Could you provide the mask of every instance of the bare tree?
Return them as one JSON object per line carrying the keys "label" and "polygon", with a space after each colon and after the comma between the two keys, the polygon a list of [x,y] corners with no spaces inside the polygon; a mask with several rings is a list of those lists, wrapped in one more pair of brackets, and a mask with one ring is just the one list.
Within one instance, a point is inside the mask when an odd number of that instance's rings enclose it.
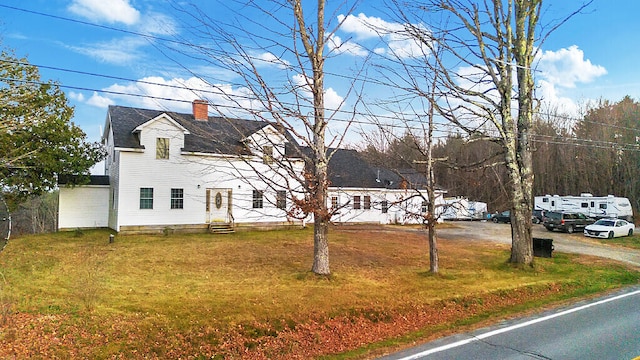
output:
{"label": "bare tree", "polygon": [[[502,149],[508,176],[508,186],[511,203],[512,248],[510,262],[521,264],[531,264],[533,260],[531,225],[533,175],[531,145],[531,131],[534,109],[534,56],[545,38],[537,35],[542,4],[542,0],[493,0],[480,3],[468,0],[440,0],[436,1],[422,1],[405,11],[405,3],[395,2],[395,8],[404,20],[406,33],[432,50],[430,61],[424,63],[421,71],[414,71],[428,77],[437,72],[436,96],[432,102],[438,114],[469,134],[496,142]],[[547,35],[587,5],[583,5],[580,9],[551,27]],[[427,93],[423,88],[408,86],[409,91]],[[410,24],[429,24],[428,28]]]}
{"label": "bare tree", "polygon": [[[325,97],[325,63],[330,56],[329,40],[341,23],[332,25],[330,20],[325,19],[325,0],[318,0],[315,5],[297,0],[274,0],[265,2],[245,1],[220,2],[217,6],[225,11],[232,11],[232,16],[223,22],[195,5],[175,2],[173,7],[188,20],[189,32],[209,45],[195,44],[183,39],[173,44],[174,57],[188,56],[231,73],[238,80],[230,90],[220,85],[221,81],[191,69],[184,69],[217,90],[214,94],[201,94],[223,116],[242,114],[256,120],[267,122],[284,133],[290,134],[301,147],[297,153],[305,162],[304,172],[281,161],[277,164],[302,184],[304,190],[292,197],[297,207],[290,212],[303,216],[312,215],[314,231],[314,256],[312,271],[320,275],[330,275],[328,236],[330,220],[335,210],[330,208],[327,200],[328,182],[327,165],[332,154],[330,148],[339,146],[347,130],[328,136],[329,126],[339,113],[345,99],[328,107]],[[264,175],[263,181],[274,181]],[[345,8],[344,13],[350,13],[351,8]],[[284,153],[278,158],[287,160]],[[341,7],[333,7],[334,12]]]}

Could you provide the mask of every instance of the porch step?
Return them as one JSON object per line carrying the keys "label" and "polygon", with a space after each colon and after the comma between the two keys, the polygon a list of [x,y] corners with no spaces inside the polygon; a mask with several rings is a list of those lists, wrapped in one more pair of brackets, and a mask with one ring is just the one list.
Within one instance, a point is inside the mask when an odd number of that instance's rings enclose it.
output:
{"label": "porch step", "polygon": [[223,223],[210,223],[208,229],[209,229],[209,233],[216,234],[226,234],[233,233],[235,232],[233,227],[231,224]]}

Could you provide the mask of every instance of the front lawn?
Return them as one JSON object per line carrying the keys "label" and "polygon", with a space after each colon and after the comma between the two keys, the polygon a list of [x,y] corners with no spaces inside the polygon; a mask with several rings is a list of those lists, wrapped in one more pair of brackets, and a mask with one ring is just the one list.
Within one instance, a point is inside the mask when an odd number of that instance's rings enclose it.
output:
{"label": "front lawn", "polygon": [[132,359],[167,358],[263,359],[368,358],[394,347],[431,338],[444,333],[560,301],[638,283],[640,273],[622,265],[586,257],[558,253],[551,259],[537,259],[534,269],[517,269],[504,262],[509,256],[508,246],[459,239],[439,241],[440,274],[429,274],[426,235],[416,231],[372,231],[341,227],[330,230],[330,254],[332,277],[318,277],[310,273],[313,249],[312,230],[249,232],[221,235],[117,236],[112,244],[106,231],[73,232],[23,237],[13,240],[0,255],[0,358],[121,358]]}

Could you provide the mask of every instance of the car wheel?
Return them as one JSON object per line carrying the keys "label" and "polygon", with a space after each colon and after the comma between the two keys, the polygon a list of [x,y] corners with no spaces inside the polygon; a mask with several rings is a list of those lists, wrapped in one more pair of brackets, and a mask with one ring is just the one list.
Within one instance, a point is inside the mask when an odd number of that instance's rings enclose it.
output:
{"label": "car wheel", "polygon": [[633,229],[629,229],[628,236],[632,236],[633,234]]}
{"label": "car wheel", "polygon": [[546,227],[547,230],[551,232],[552,230],[553,232],[553,228],[549,227]]}
{"label": "car wheel", "polygon": [[494,223],[498,223],[498,219],[499,218],[495,217],[492,219]]}
{"label": "car wheel", "polygon": [[610,231],[608,234],[608,238],[611,239],[615,236],[614,235],[613,231]]}
{"label": "car wheel", "polygon": [[566,230],[567,230],[567,233],[571,234],[575,231],[574,230],[573,226],[569,225]]}

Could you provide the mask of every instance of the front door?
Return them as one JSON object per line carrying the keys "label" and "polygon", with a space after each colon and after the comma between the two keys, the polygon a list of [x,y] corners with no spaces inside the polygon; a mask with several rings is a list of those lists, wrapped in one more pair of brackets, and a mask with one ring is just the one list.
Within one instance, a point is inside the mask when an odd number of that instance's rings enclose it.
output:
{"label": "front door", "polygon": [[223,189],[215,188],[213,189],[206,189],[206,218],[208,223],[230,223],[231,205],[231,189]]}

